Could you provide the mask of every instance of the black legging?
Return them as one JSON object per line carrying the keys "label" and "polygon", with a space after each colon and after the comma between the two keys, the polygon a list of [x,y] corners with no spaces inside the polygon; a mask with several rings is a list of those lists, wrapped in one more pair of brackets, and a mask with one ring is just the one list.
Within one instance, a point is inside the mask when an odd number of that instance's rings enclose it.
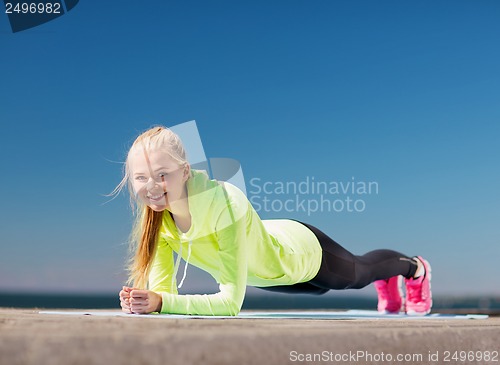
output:
{"label": "black legging", "polygon": [[301,222],[299,222],[307,227],[316,235],[322,248],[322,259],[319,271],[315,277],[307,282],[290,285],[263,287],[259,288],[266,290],[286,293],[309,294],[321,295],[332,289],[360,289],[375,281],[401,275],[407,278],[413,277],[417,268],[417,264],[413,259],[393,250],[382,249],[369,252],[361,256],[354,255],[314,226]]}

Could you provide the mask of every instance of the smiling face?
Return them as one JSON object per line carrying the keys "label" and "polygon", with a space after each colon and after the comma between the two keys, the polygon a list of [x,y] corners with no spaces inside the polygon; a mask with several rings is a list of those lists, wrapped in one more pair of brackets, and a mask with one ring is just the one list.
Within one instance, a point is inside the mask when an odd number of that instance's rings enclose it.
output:
{"label": "smiling face", "polygon": [[138,199],[155,211],[160,212],[166,209],[170,210],[170,206],[178,200],[186,198],[186,194],[185,183],[189,176],[189,165],[180,165],[166,152],[159,150],[146,151],[143,147],[131,149],[128,159],[130,177],[134,193]]}

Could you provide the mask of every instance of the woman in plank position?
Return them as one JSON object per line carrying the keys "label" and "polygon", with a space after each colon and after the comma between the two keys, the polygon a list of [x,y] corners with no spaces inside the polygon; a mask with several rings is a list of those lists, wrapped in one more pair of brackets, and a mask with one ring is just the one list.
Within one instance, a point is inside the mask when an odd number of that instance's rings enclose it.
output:
{"label": "woman in plank position", "polygon": [[[431,271],[429,263],[420,256],[409,257],[392,250],[375,250],[360,256],[354,255],[317,228],[309,224],[289,219],[261,220],[244,194],[232,184],[209,179],[205,171],[190,169],[181,139],[166,127],[155,127],[146,131],[137,138],[128,152],[123,180],[114,191],[115,195],[127,184],[137,209],[136,220],[131,236],[132,254],[129,267],[129,286],[124,286],[118,295],[123,312],[143,314],[154,312],[177,314],[208,315],[237,315],[241,309],[247,285],[279,292],[321,295],[331,289],[358,289],[374,282],[378,295],[378,311],[396,314],[403,310],[410,315],[424,315],[430,312],[432,304],[430,287]],[[206,271],[219,283],[219,292],[211,295],[179,295],[176,289],[184,284],[188,262]],[[181,257],[186,261],[182,277],[178,287],[176,279]],[[406,285],[406,301],[402,296],[402,278]],[[174,251],[178,256],[174,262]]]}

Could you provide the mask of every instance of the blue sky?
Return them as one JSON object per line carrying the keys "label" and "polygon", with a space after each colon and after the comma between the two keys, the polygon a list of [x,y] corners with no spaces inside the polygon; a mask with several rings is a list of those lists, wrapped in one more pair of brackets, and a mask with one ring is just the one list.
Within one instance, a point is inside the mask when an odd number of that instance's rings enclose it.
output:
{"label": "blue sky", "polygon": [[[129,144],[139,132],[157,123],[169,126],[196,119],[207,157],[231,157],[241,163],[247,185],[253,177],[273,183],[280,181],[299,182],[312,177],[318,182],[377,181],[379,193],[359,197],[367,204],[363,212],[260,212],[262,218],[287,217],[309,221],[357,254],[383,247],[425,256],[433,265],[433,286],[435,294],[500,294],[496,279],[500,273],[497,262],[500,251],[499,215],[500,115],[500,4],[496,1],[412,2],[390,1],[153,1],[147,5],[131,2],[80,2],[71,12],[49,23],[18,33],[11,33],[6,14],[0,14],[1,69],[0,98],[1,145],[0,150],[2,205],[0,212],[0,290],[66,292],[117,292],[124,279],[123,267],[131,214],[125,194],[107,204],[104,196],[120,181],[121,165],[110,161],[123,161]],[[187,290],[209,292],[217,287],[197,270],[188,269]],[[278,200],[284,197],[275,194],[269,198]],[[362,291],[373,295],[373,287]]]}

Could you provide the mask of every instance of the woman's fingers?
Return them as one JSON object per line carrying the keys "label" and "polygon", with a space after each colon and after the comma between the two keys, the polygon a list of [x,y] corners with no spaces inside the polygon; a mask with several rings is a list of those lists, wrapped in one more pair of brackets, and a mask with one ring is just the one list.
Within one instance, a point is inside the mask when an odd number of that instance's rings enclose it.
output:
{"label": "woman's fingers", "polygon": [[149,301],[149,297],[147,291],[134,291],[130,299],[130,306],[133,313],[147,313],[148,311]]}
{"label": "woman's fingers", "polygon": [[147,308],[148,310],[148,307],[143,305],[133,305],[130,307],[130,311],[133,313],[140,313],[140,314],[144,313],[148,313]]}
{"label": "woman's fingers", "polygon": [[125,286],[123,286],[122,289],[124,291],[128,293],[129,293],[133,290],[138,290],[140,289],[131,287]]}
{"label": "woman's fingers", "polygon": [[120,302],[126,305],[130,306],[130,298],[120,298]]}
{"label": "woman's fingers", "polygon": [[142,299],[131,298],[129,302],[131,306],[139,307],[140,306],[147,306],[149,303],[149,299],[145,298],[146,299],[140,298]]}
{"label": "woman's fingers", "polygon": [[120,306],[121,306],[123,311],[130,313],[131,313],[131,308],[130,297],[129,293],[125,292],[122,289],[119,294],[120,302]]}
{"label": "woman's fingers", "polygon": [[132,304],[130,308],[132,313],[140,314],[144,314],[149,313],[151,312],[148,305],[140,305]]}
{"label": "woman's fingers", "polygon": [[147,290],[141,290],[135,289],[130,292],[130,296],[133,298],[147,298],[149,295],[149,291]]}
{"label": "woman's fingers", "polygon": [[130,306],[125,303],[126,302],[121,301],[120,304],[122,308],[122,312],[123,311],[127,313],[132,313]]}
{"label": "woman's fingers", "polygon": [[134,308],[147,307],[149,304],[149,299],[147,298],[130,298],[130,300],[129,302],[131,307]]}

